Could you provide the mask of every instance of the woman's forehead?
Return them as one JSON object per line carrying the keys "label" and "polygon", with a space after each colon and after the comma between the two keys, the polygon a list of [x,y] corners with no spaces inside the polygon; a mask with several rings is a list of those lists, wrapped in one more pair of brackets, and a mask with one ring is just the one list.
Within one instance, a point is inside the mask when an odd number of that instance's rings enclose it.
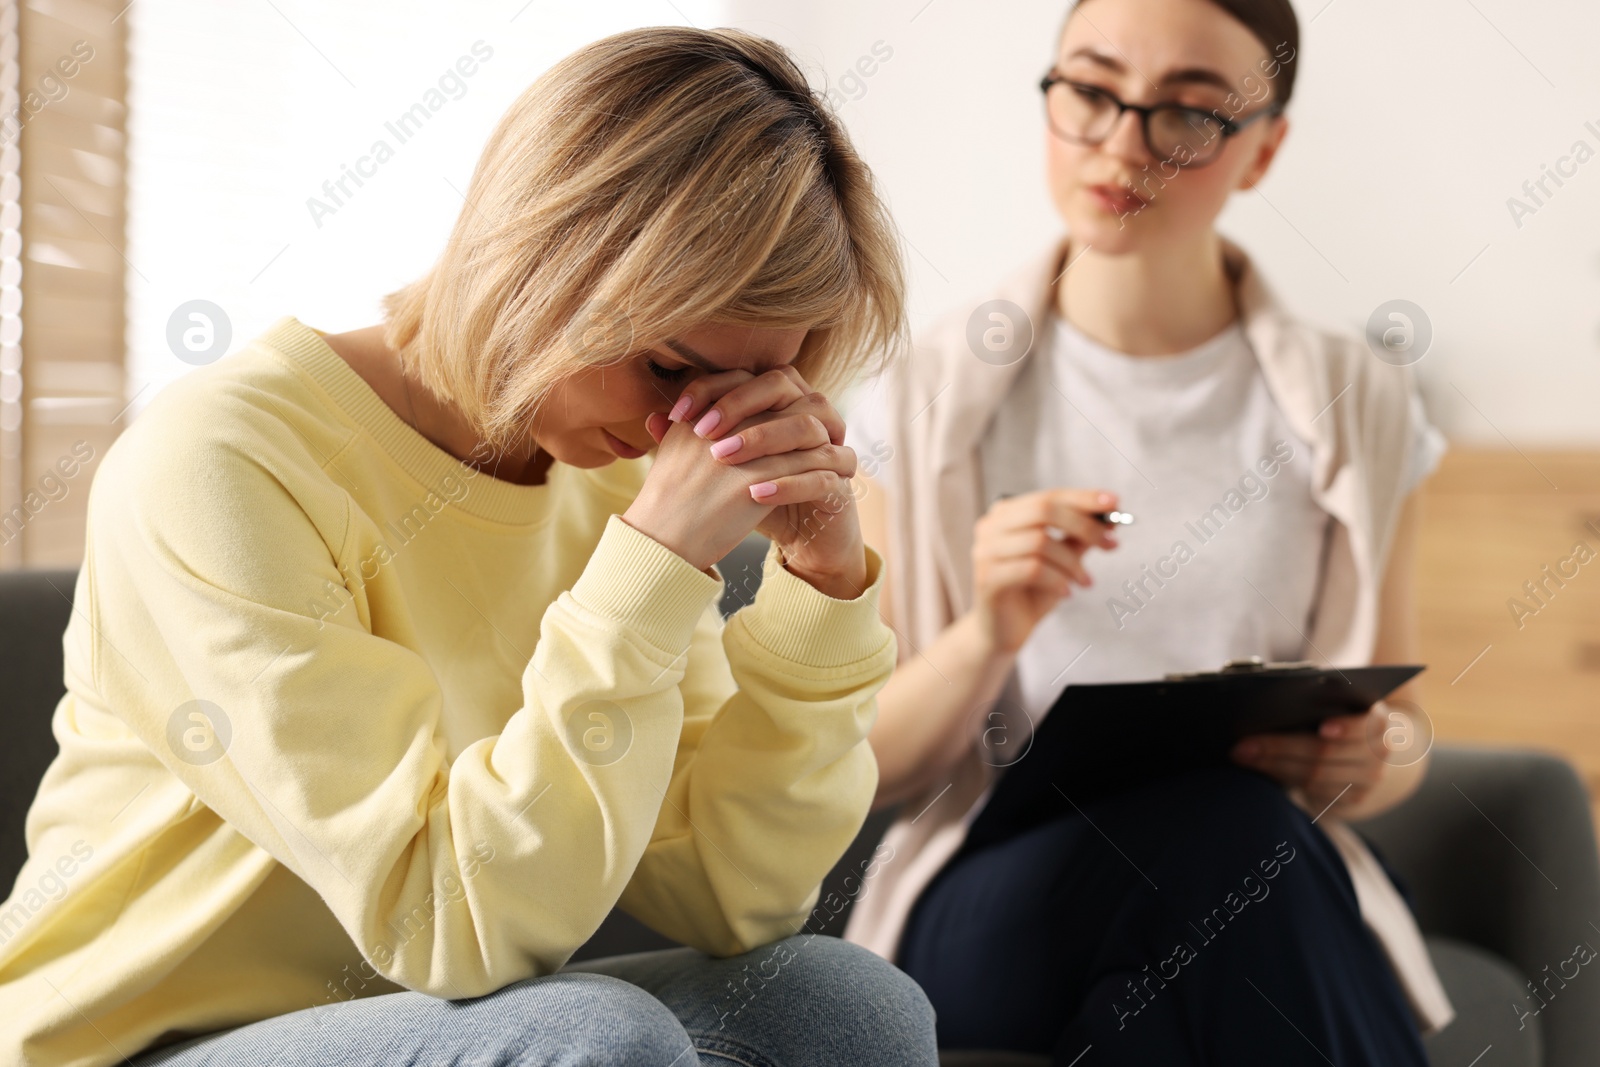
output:
{"label": "woman's forehead", "polygon": [[1208,0],[1097,0],[1079,5],[1067,23],[1058,49],[1058,63],[1064,67],[1070,61],[1075,69],[1098,68],[1114,76],[1130,76],[1154,90],[1166,90],[1184,85],[1207,84],[1231,90],[1248,76],[1255,74],[1267,50],[1248,28]]}

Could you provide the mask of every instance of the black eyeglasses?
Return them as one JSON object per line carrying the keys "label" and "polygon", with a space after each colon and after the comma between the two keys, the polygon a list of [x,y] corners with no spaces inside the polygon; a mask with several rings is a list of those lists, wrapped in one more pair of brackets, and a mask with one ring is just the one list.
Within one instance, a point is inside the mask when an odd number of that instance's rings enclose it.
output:
{"label": "black eyeglasses", "polygon": [[1153,157],[1181,166],[1198,167],[1215,160],[1226,140],[1260,118],[1281,114],[1283,108],[1276,102],[1240,120],[1221,117],[1214,111],[1173,104],[1145,106],[1126,103],[1107,91],[1051,72],[1040,81],[1040,88],[1045,96],[1047,118],[1055,134],[1070,142],[1092,146],[1102,144],[1127,110],[1139,115],[1144,142]]}

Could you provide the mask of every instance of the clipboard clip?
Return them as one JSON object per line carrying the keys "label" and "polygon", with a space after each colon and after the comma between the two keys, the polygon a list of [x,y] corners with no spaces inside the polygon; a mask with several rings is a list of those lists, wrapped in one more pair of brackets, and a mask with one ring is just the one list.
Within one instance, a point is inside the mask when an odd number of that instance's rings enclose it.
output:
{"label": "clipboard clip", "polygon": [[1163,677],[1163,681],[1170,681],[1238,674],[1246,674],[1313,669],[1317,668],[1313,661],[1286,661],[1264,662],[1260,656],[1254,655],[1240,659],[1230,659],[1218,671],[1178,672],[1168,672]]}

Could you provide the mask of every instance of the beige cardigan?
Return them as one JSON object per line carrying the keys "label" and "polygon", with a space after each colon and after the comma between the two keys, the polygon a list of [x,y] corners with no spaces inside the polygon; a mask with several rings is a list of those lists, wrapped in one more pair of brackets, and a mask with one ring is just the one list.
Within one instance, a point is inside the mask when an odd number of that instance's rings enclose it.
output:
{"label": "beige cardigan", "polygon": [[[1294,432],[1312,448],[1313,499],[1335,518],[1321,593],[1309,635],[1315,657],[1340,666],[1367,664],[1374,650],[1383,566],[1404,499],[1403,464],[1414,434],[1410,370],[1378,361],[1359,340],[1320,331],[1293,318],[1270,292],[1240,247],[1224,239],[1224,254],[1246,333],[1271,394]],[[885,426],[896,485],[913,489],[891,494],[888,527],[889,592],[902,660],[914,657],[972,605],[972,530],[982,511],[978,445],[1016,377],[1040,346],[1004,367],[976,358],[967,342],[968,311],[975,301],[935,325],[874,387],[885,390]],[[906,804],[884,840],[893,849],[855,902],[844,937],[893,960],[912,904],[956,849],[987,795],[994,769],[980,757],[976,730],[965,757],[935,786]],[[1327,818],[1321,822],[1351,868],[1364,917],[1386,948],[1424,1030],[1440,1028],[1454,1016],[1409,911],[1358,836]],[[1037,333],[1046,325],[1067,246],[1063,238],[982,299],[1006,299],[1026,311]]]}

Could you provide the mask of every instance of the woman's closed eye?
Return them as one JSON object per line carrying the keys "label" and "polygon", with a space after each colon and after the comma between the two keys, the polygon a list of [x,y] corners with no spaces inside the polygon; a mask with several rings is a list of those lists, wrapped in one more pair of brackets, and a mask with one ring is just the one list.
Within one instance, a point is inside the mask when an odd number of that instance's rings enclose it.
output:
{"label": "woman's closed eye", "polygon": [[685,367],[670,368],[660,364],[652,359],[646,358],[645,362],[650,373],[662,380],[674,382],[682,380],[689,372],[689,368]]}

